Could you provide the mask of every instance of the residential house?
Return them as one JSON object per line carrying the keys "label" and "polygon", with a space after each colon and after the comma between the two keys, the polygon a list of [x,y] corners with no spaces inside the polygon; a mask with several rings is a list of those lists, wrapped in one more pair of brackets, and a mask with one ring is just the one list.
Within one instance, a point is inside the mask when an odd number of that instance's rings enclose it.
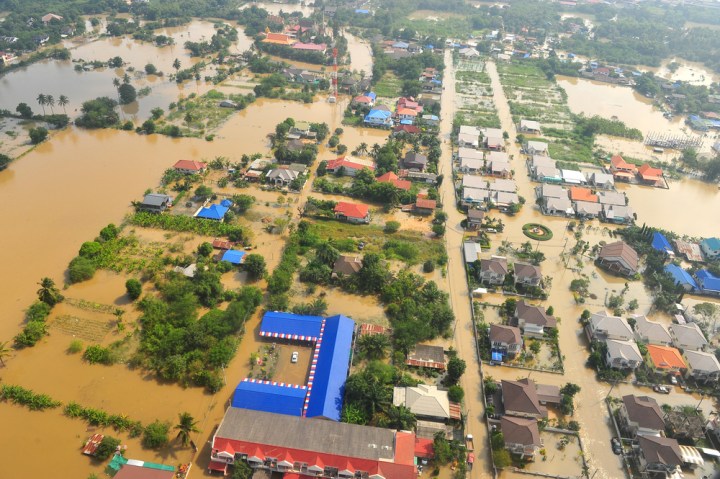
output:
{"label": "residential house", "polygon": [[335,218],[346,221],[350,223],[361,224],[370,224],[370,215],[368,205],[346,202],[338,202],[334,208]]}
{"label": "residential house", "polygon": [[470,188],[489,189],[489,185],[488,181],[483,178],[479,176],[471,175],[464,175],[461,183],[462,187],[466,188]]}
{"label": "residential house", "polygon": [[332,277],[344,276],[348,276],[358,273],[362,268],[362,257],[358,255],[340,255],[334,263],[332,271]]}
{"label": "residential house", "polygon": [[[678,254],[684,256],[688,261],[693,262],[703,262],[703,256],[702,251],[699,244],[677,239],[674,241]],[[720,242],[718,246],[720,249]]]}
{"label": "residential house", "polygon": [[623,318],[611,315],[605,311],[601,311],[592,314],[588,324],[588,334],[592,340],[601,341],[605,341],[609,339],[624,341],[629,341],[633,339],[634,333],[627,321]]}
{"label": "residential house", "polygon": [[514,205],[520,203],[519,197],[516,193],[512,192],[500,191],[491,191],[491,195],[490,200],[500,211],[506,211]]}
{"label": "residential house", "polygon": [[464,147],[460,147],[458,150],[457,157],[459,162],[459,166],[458,170],[463,173],[476,173],[484,168],[484,152],[475,149]]}
{"label": "residential house", "polygon": [[421,344],[417,344],[406,360],[406,365],[420,367],[442,370],[445,370],[445,359],[444,350],[441,346],[437,346]]}
{"label": "residential house", "polygon": [[467,59],[476,58],[480,56],[480,54],[478,50],[474,48],[468,48],[463,48],[458,51],[459,55],[464,58]]}
{"label": "residential house", "polygon": [[597,203],[598,201],[598,196],[594,194],[589,188],[579,187],[574,186],[569,188],[569,196],[571,201],[575,202],[580,201],[584,202]]}
{"label": "residential house", "polygon": [[650,357],[649,366],[658,373],[667,373],[673,375],[677,375],[684,371],[687,367],[681,354],[676,348],[651,344],[647,346],[647,350]]}
{"label": "residential house", "polygon": [[227,199],[223,199],[219,204],[212,204],[209,206],[205,206],[201,208],[193,215],[197,218],[206,219],[220,222],[224,222],[224,217],[225,215],[232,205],[231,201]]}
{"label": "residential house", "polygon": [[546,329],[552,329],[556,328],[557,322],[556,318],[550,315],[541,307],[534,305],[528,304],[523,300],[518,300],[512,321],[525,335],[542,336],[546,331]]}
{"label": "residential house", "polygon": [[493,352],[499,352],[503,357],[507,355],[508,356],[513,357],[521,351],[523,346],[523,342],[520,329],[516,327],[497,324],[492,323],[490,327],[489,335],[490,345]]}
{"label": "residential house", "polygon": [[656,400],[652,397],[644,396],[626,395],[622,397],[622,402],[618,410],[618,415],[621,427],[626,430],[631,438],[638,436],[659,436],[664,433],[665,427],[664,415]]}
{"label": "residential house", "polygon": [[603,246],[599,252],[598,259],[598,264],[612,272],[624,276],[631,276],[637,273],[638,269],[639,259],[636,251],[623,241],[612,243]]}
{"label": "residential house", "polygon": [[672,475],[680,472],[680,468],[682,463],[682,455],[679,444],[677,440],[664,437],[643,435],[638,437],[638,458],[640,465],[640,471],[649,473],[656,472],[661,474]]}
{"label": "residential house", "polygon": [[634,330],[635,328],[635,338],[639,341],[644,343],[665,346],[670,346],[672,342],[672,337],[664,325],[658,322],[650,321],[645,315],[635,315],[633,317],[635,321]]}
{"label": "residential house", "polygon": [[473,132],[463,132],[461,127],[461,131],[458,135],[458,145],[462,147],[477,148],[479,147],[479,130],[477,135]]}
{"label": "residential house", "polygon": [[670,333],[673,338],[673,344],[676,348],[684,350],[703,351],[708,345],[707,339],[697,324],[690,322],[692,323],[680,324],[672,324],[669,328]]}
{"label": "residential house", "polygon": [[[401,123],[408,124],[413,124],[415,120],[418,115],[418,111],[408,108],[398,108],[396,111],[397,118]],[[404,122],[409,122],[405,123]]]}
{"label": "residential house", "polygon": [[643,363],[643,358],[636,343],[632,341],[607,340],[605,343],[607,347],[606,362],[609,367],[617,369],[634,369]]}
{"label": "residential house", "polygon": [[625,194],[612,191],[598,191],[597,196],[598,202],[604,205],[622,206],[626,206],[628,202]]}
{"label": "residential house", "polygon": [[563,180],[560,170],[554,167],[550,166],[537,166],[532,169],[532,175],[535,180],[540,182],[551,183],[561,183]]}
{"label": "residential house", "polygon": [[425,125],[434,126],[438,126],[440,121],[440,118],[436,115],[429,114],[421,115],[421,119]]}
{"label": "residential house", "polygon": [[540,404],[534,381],[526,378],[515,381],[507,380],[501,380],[501,387],[502,399],[506,415],[513,416],[539,419],[548,417],[548,413],[547,408]]}
{"label": "residential house", "polygon": [[153,193],[145,195],[145,196],[142,202],[139,206],[139,210],[155,213],[161,213],[172,206],[173,198],[167,195],[163,194],[158,194]]}
{"label": "residential house", "polygon": [[568,190],[559,185],[547,184],[543,184],[535,188],[537,198],[563,198],[568,199]]}
{"label": "residential house", "polygon": [[299,176],[298,172],[292,170],[287,168],[277,168],[268,172],[266,176],[267,181],[271,183],[277,187],[287,187],[291,184],[293,180],[297,179]]}
{"label": "residential house", "polygon": [[525,150],[528,155],[548,155],[549,151],[548,144],[544,142],[534,141],[528,141]]}
{"label": "residential house", "polygon": [[588,219],[597,218],[601,214],[602,210],[602,205],[598,203],[593,202],[581,201],[574,201],[573,206],[577,217],[583,219]]}
{"label": "residential house", "polygon": [[508,179],[497,179],[490,183],[489,183],[488,187],[491,191],[498,192],[502,192],[515,193],[517,190],[517,186],[514,180]]}
{"label": "residential house", "polygon": [[720,378],[720,364],[714,354],[709,352],[686,350],[684,354],[687,364],[687,368],[686,377],[691,377],[700,382],[706,383],[710,381],[716,383]]}
{"label": "residential house", "polygon": [[464,134],[468,135],[473,136],[477,139],[481,136],[481,131],[478,127],[466,125],[461,125],[459,129],[459,134]]}
{"label": "residential house", "polygon": [[177,171],[184,174],[200,174],[206,171],[207,167],[207,163],[190,160],[179,160],[174,164],[173,168]]}
{"label": "residential house", "polygon": [[587,184],[587,180],[585,176],[581,171],[566,169],[561,169],[560,171],[561,181],[567,184],[576,185],[583,185]]}
{"label": "residential house", "polygon": [[309,122],[305,121],[296,121],[294,125],[289,129],[288,137],[292,136],[295,137],[301,138],[316,139],[316,132],[313,131]]}
{"label": "residential house", "polygon": [[534,286],[539,286],[542,279],[540,267],[532,264],[520,262],[516,262],[514,265],[514,280],[515,284],[520,284]]}
{"label": "residential house", "polygon": [[64,19],[63,18],[62,16],[51,13],[49,13],[41,17],[41,22],[42,20],[43,24],[47,25],[53,21],[54,20],[60,22]]}
{"label": "residential house", "polygon": [[548,197],[542,199],[541,209],[544,214],[556,216],[572,216],[576,214],[571,201],[566,196],[561,198]]}
{"label": "residential house", "polygon": [[461,416],[460,411],[460,405],[449,401],[447,391],[440,390],[435,386],[421,384],[414,387],[395,387],[393,393],[393,405],[406,407],[419,419],[445,423],[451,420],[460,420]]}
{"label": "residential house", "polygon": [[490,200],[491,193],[488,189],[471,187],[463,187],[462,194],[462,202],[463,206],[470,208],[476,206],[481,207]]}
{"label": "residential house", "polygon": [[404,168],[411,170],[424,171],[427,166],[428,162],[427,156],[413,151],[408,151],[405,155],[403,159],[403,164]]}
{"label": "residential house", "polygon": [[437,203],[436,200],[422,198],[418,196],[415,203],[413,207],[413,213],[421,215],[432,215],[437,207]]}
{"label": "residential house", "polygon": [[596,188],[610,190],[614,189],[615,185],[613,175],[605,173],[597,172],[591,173],[588,179],[590,184]]}
{"label": "residential house", "polygon": [[498,128],[486,128],[482,130],[482,132],[484,138],[483,142],[485,147],[490,150],[499,151],[503,151],[505,142],[502,130]]}
{"label": "residential house", "polygon": [[380,183],[389,183],[393,184],[397,188],[406,191],[411,190],[412,184],[409,180],[400,179],[394,172],[390,171],[376,178],[376,181]]}
{"label": "residential house", "polygon": [[720,239],[716,237],[712,237],[704,239],[700,242],[700,248],[705,256],[708,260],[712,260],[720,258]]}
{"label": "residential house", "polygon": [[478,278],[480,282],[492,285],[502,285],[508,272],[508,267],[507,260],[505,257],[493,256],[489,259],[481,259],[479,276]]}
{"label": "residential house", "polygon": [[531,155],[530,160],[530,168],[533,170],[538,167],[547,167],[556,168],[556,161],[548,156],[544,155],[534,154],[536,155]]}
{"label": "residential house", "polygon": [[353,177],[360,171],[366,168],[374,172],[375,167],[372,161],[366,160],[351,156],[343,156],[327,162],[326,167],[326,171],[330,173]]}
{"label": "residential house", "polygon": [[625,206],[621,206],[602,204],[602,208],[601,217],[603,221],[619,224],[627,224],[632,223],[635,217],[632,208]]}
{"label": "residential house", "polygon": [[36,44],[41,45],[43,45],[48,42],[50,38],[49,35],[45,34],[39,34],[41,35],[37,35],[33,36],[33,40]]}
{"label": "residential house", "polygon": [[473,208],[467,210],[467,229],[477,229],[481,227],[485,214],[484,212],[478,209],[471,209]]}
{"label": "residential house", "polygon": [[495,161],[506,162],[510,163],[510,157],[508,153],[501,151],[489,151],[486,156],[486,160],[491,162]]}
{"label": "residential house", "polygon": [[720,278],[716,277],[708,270],[703,269],[696,272],[697,283],[699,286],[702,293],[711,295],[720,296]]}
{"label": "residential house", "polygon": [[353,106],[366,106],[370,107],[374,106],[375,102],[375,98],[372,98],[366,94],[358,96],[357,96],[353,98],[352,102]]}
{"label": "residential house", "polygon": [[371,126],[382,127],[389,128],[393,126],[392,115],[390,111],[383,110],[375,108],[375,109],[370,110],[368,114],[364,118],[364,124]]}
{"label": "residential house", "polygon": [[509,162],[501,161],[491,161],[488,170],[489,173],[493,176],[501,178],[508,178],[512,176],[512,169]]}
{"label": "residential house", "polygon": [[14,61],[17,58],[15,54],[11,52],[6,52],[0,51],[0,65],[8,65]]}
{"label": "residential house", "polygon": [[535,121],[522,119],[519,124],[519,131],[523,133],[536,134],[541,134],[541,127],[539,122]]}
{"label": "residential house", "polygon": [[657,251],[659,251],[669,256],[674,256],[674,251],[671,245],[667,239],[662,233],[658,232],[654,232],[651,244],[651,247]]}
{"label": "residential house", "polygon": [[664,271],[670,274],[673,278],[675,284],[681,286],[685,291],[690,292],[700,289],[694,278],[686,271],[682,268],[672,263],[668,263],[664,268]]}
{"label": "residential house", "polygon": [[479,257],[482,251],[480,244],[473,241],[464,241],[463,244],[463,249],[465,261],[468,265],[474,263],[480,259]]}
{"label": "residential house", "polygon": [[615,180],[627,182],[634,180],[637,169],[635,165],[628,163],[619,155],[615,155],[611,157],[610,170]]}
{"label": "residential house", "polygon": [[410,135],[415,135],[420,133],[421,129],[414,125],[404,125],[396,125],[393,129],[393,135],[397,135],[403,133]]}
{"label": "residential house", "polygon": [[534,460],[535,455],[543,445],[538,428],[537,420],[530,418],[507,416],[501,418],[500,428],[503,435],[505,446],[512,455],[519,456],[521,460]]}
{"label": "residential house", "polygon": [[637,171],[637,175],[641,183],[642,183],[654,186],[662,186],[663,180],[663,172],[661,169],[655,168],[646,163],[639,167]]}

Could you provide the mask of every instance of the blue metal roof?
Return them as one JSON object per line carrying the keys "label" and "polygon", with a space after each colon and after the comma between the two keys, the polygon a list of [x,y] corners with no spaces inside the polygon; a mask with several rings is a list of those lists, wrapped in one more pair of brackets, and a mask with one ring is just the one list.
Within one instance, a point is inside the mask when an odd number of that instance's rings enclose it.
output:
{"label": "blue metal roof", "polygon": [[242,251],[234,250],[227,250],[222,257],[222,261],[227,261],[233,264],[241,264],[244,257],[246,253]]}
{"label": "blue metal roof", "polygon": [[690,285],[694,289],[698,289],[698,285],[689,273],[680,267],[676,265],[672,264],[665,265],[665,271],[669,273],[673,278],[676,284],[685,285]]}
{"label": "blue metal roof", "polygon": [[326,319],[323,336],[306,416],[311,417],[320,416],[330,419],[339,421],[341,417],[345,383],[348,373],[355,321],[343,315],[336,315]]}
{"label": "blue metal roof", "polygon": [[652,241],[651,245],[655,250],[662,251],[669,253],[673,253],[674,251],[672,247],[667,239],[663,234],[658,232],[654,232]]}
{"label": "blue metal roof", "polygon": [[251,380],[246,379],[238,384],[232,399],[232,407],[234,407],[294,416],[301,416],[307,389],[301,386],[290,385],[284,385],[262,382],[254,382]]}
{"label": "blue metal roof", "polygon": [[260,333],[268,336],[274,333],[289,335],[294,335],[319,338],[322,324],[323,318],[319,316],[308,316],[282,312],[266,312],[263,316],[260,328]]}
{"label": "blue metal roof", "polygon": [[216,204],[213,204],[209,207],[205,207],[201,209],[197,215],[197,217],[207,219],[218,220],[222,220],[229,209],[229,207]]}
{"label": "blue metal roof", "polygon": [[720,278],[715,277],[713,274],[708,271],[703,269],[696,272],[696,276],[698,280],[702,285],[702,290],[716,291],[720,292]]}
{"label": "blue metal roof", "polygon": [[373,100],[376,100],[377,96],[375,92],[369,91],[371,92],[367,92],[363,95]]}
{"label": "blue metal roof", "polygon": [[369,111],[365,118],[367,119],[370,118],[375,118],[386,119],[391,117],[392,113],[389,111],[383,110],[373,109]]}
{"label": "blue metal roof", "polygon": [[704,244],[708,249],[713,250],[720,250],[720,239],[719,239],[715,237],[713,237],[702,240],[701,244]]}

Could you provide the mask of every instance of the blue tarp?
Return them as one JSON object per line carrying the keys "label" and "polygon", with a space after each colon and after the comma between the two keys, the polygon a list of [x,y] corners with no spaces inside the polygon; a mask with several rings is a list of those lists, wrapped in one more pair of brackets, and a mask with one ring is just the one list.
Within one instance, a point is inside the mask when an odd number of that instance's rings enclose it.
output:
{"label": "blue tarp", "polygon": [[672,247],[667,239],[663,234],[658,232],[654,232],[652,241],[651,245],[655,250],[659,251],[663,251],[667,253],[675,253]]}
{"label": "blue tarp", "polygon": [[209,207],[203,207],[197,215],[197,217],[206,219],[217,220],[222,220],[229,209],[229,206],[224,206],[216,204],[213,204]]}
{"label": "blue tarp", "polygon": [[308,409],[305,416],[310,417],[320,416],[329,419],[339,421],[341,417],[345,383],[349,369],[349,365],[355,321],[343,315],[337,315],[326,319],[322,342],[320,348]]}
{"label": "blue tarp", "polygon": [[400,120],[400,124],[405,125],[413,125],[413,120],[409,119],[402,119],[404,120]]}
{"label": "blue tarp", "polygon": [[295,335],[319,338],[323,318],[319,316],[308,316],[282,312],[266,312],[263,316],[260,328],[260,332],[266,335],[270,335],[274,333],[289,335]]}
{"label": "blue tarp", "polygon": [[301,416],[307,389],[254,382],[244,380],[238,384],[232,399],[232,407],[242,408],[279,414],[297,416]]}
{"label": "blue tarp", "polygon": [[692,289],[698,289],[698,285],[689,273],[680,267],[676,265],[672,264],[665,265],[665,271],[669,273],[673,278],[676,284],[683,285],[690,285]]}
{"label": "blue tarp", "polygon": [[246,253],[242,251],[234,250],[227,250],[222,257],[222,261],[227,261],[231,263],[236,265],[241,264],[244,257]]}
{"label": "blue tarp", "polygon": [[369,10],[365,9],[357,9],[356,8],[355,13],[362,14],[369,14],[370,12]]}
{"label": "blue tarp", "polygon": [[502,362],[503,360],[503,356],[501,352],[496,351],[492,351],[491,354],[491,360],[494,361]]}
{"label": "blue tarp", "polygon": [[703,290],[713,291],[720,292],[720,278],[715,277],[713,274],[708,271],[703,269],[696,272],[696,276],[701,284]]}

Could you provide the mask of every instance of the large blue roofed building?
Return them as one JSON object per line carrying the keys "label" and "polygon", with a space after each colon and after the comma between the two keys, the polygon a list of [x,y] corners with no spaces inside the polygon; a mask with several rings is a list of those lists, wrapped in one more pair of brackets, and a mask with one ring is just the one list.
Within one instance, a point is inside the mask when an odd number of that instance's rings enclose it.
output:
{"label": "large blue roofed building", "polygon": [[654,232],[652,241],[651,245],[655,250],[659,251],[664,252],[669,255],[674,255],[674,251],[672,247],[667,239],[663,234],[658,232]]}
{"label": "large blue roofed building", "polygon": [[692,291],[698,289],[698,285],[690,274],[682,268],[678,266],[671,263],[665,266],[665,271],[669,273],[673,277],[674,283],[680,285],[687,291]]}
{"label": "large blue roofed building", "polygon": [[695,275],[698,281],[700,288],[704,293],[709,294],[720,295],[720,278],[715,277],[712,273],[704,269],[697,271]]}
{"label": "large blue roofed building", "polygon": [[345,382],[348,375],[355,323],[348,317],[341,315],[324,318],[317,316],[298,315],[284,312],[267,312],[263,317],[260,328],[260,336],[264,337],[314,343],[312,359],[307,384],[302,386],[248,379],[243,380],[238,386],[233,397],[232,406],[248,409],[296,416],[319,417],[339,421],[341,416]]}

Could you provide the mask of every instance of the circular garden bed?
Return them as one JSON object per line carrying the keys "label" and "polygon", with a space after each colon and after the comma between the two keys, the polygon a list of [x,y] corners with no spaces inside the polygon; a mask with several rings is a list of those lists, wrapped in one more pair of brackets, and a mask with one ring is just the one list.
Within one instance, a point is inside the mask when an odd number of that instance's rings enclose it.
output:
{"label": "circular garden bed", "polygon": [[528,223],[522,226],[523,233],[528,237],[535,240],[541,241],[545,241],[550,240],[553,236],[552,231],[547,227],[543,225],[535,223]]}

